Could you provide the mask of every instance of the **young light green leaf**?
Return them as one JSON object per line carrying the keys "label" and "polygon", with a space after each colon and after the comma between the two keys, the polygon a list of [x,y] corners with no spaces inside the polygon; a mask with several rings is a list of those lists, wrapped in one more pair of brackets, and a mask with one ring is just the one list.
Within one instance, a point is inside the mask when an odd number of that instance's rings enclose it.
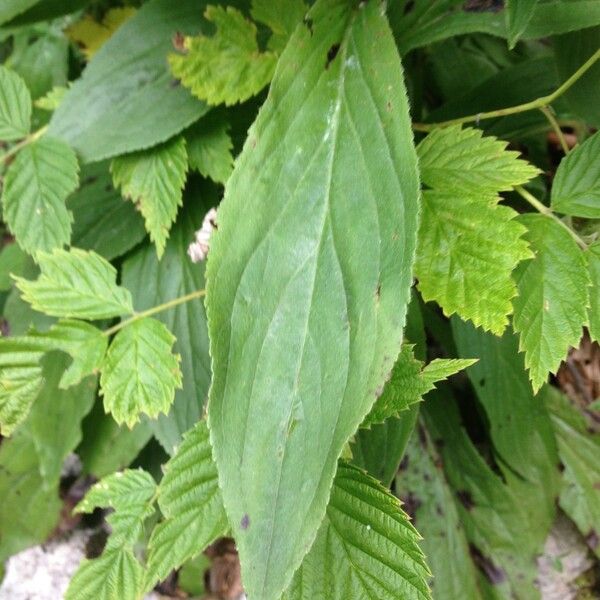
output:
{"label": "young light green leaf", "polygon": [[182,193],[188,167],[188,162],[185,139],[181,136],[151,149],[115,158],[110,165],[115,187],[121,187],[123,195],[129,198],[138,206],[145,220],[146,228],[156,246],[159,257],[162,255],[170,229],[176,217],[178,209],[182,203]]}
{"label": "young light green leaf", "polygon": [[519,262],[531,256],[527,243],[521,238],[526,230],[523,225],[514,220],[517,214],[512,208],[497,205],[497,198],[488,194],[472,195],[456,192],[428,191],[423,192],[423,205],[415,270],[418,280],[418,287],[426,301],[436,300],[447,316],[457,313],[463,318],[500,335],[508,323],[508,316],[512,311],[511,299],[516,295],[517,289],[511,274]]}
{"label": "young light green leaf", "polygon": [[161,412],[167,413],[173,401],[175,388],[181,386],[180,356],[172,353],[172,349],[175,339],[166,326],[156,319],[144,318],[133,322],[117,333],[109,348],[102,366],[101,381],[101,392],[104,397],[104,405],[106,412],[110,412],[119,424],[124,423],[131,428],[139,419],[142,413],[154,418]]}
{"label": "young light green leaf", "polygon": [[586,255],[591,282],[590,295],[590,305],[588,311],[588,327],[591,338],[600,343],[600,241],[597,241],[588,248]]}
{"label": "young light green leaf", "polygon": [[600,218],[600,147],[600,133],[596,133],[584,142],[573,149],[567,156],[563,158],[558,168],[553,182],[551,194],[551,207],[556,211],[564,214],[589,218]]}
{"label": "young light green leaf", "polygon": [[73,248],[69,251],[58,249],[51,253],[38,253],[38,259],[41,273],[37,280],[33,281],[15,277],[18,289],[22,292],[23,299],[35,309],[48,315],[67,318],[96,319],[109,318],[133,312],[131,297],[128,291],[116,284],[116,270],[111,264],[95,253]]}
{"label": "young light green leaf", "polygon": [[397,415],[414,404],[422,401],[424,396],[435,387],[437,383],[477,362],[477,360],[465,359],[435,359],[425,366],[423,362],[415,359],[411,345],[405,345],[402,350],[392,371],[390,380],[386,383],[382,393],[363,422],[361,427],[369,427],[377,423],[381,423],[390,417]]}
{"label": "young light green leaf", "polygon": [[153,502],[156,486],[151,476],[143,470],[126,470],[106,477],[92,487],[86,496],[75,508],[76,513],[89,512],[98,507],[112,507],[115,512],[108,516],[107,520],[112,529],[101,557],[92,560],[84,559],[72,580],[65,596],[65,600],[137,600],[141,593],[143,569],[133,554],[133,547],[142,532],[143,523],[153,512]]}
{"label": "young light green leaf", "polygon": [[249,134],[249,138],[231,176],[219,212],[219,228],[212,238],[207,269],[207,305],[214,378],[209,399],[209,424],[225,505],[240,554],[245,587],[250,598],[277,600],[311,544],[322,519],[340,453],[375,401],[376,391],[387,379],[399,352],[410,289],[417,226],[418,192],[417,166],[399,55],[379,3],[370,1],[353,8],[344,0],[320,0],[313,6],[306,23],[296,29],[284,51],[267,100]]}
{"label": "young light green leaf", "polygon": [[172,138],[207,112],[208,107],[190,94],[183,86],[174,85],[165,57],[173,47],[173,36],[175,32],[191,35],[208,28],[201,15],[207,0],[149,0],[112,36],[88,64],[83,74],[70,88],[63,101],[51,118],[49,133],[66,141],[74,148],[85,164],[155,146]]}
{"label": "young light green leaf", "polygon": [[273,32],[268,44],[270,49],[276,52],[281,52],[298,24],[302,19],[306,13],[307,7],[303,0],[252,0],[251,15],[255,20],[268,26]]}
{"label": "young light green leaf", "polygon": [[158,502],[165,519],[154,528],[149,542],[145,589],[151,589],[156,583],[165,579],[169,573],[204,550],[214,539],[227,533],[228,523],[218,485],[218,474],[212,455],[208,428],[205,421],[201,421],[185,435],[182,444],[164,468],[164,476],[158,488]]}
{"label": "young light green leaf", "polygon": [[204,177],[208,177],[216,182],[225,184],[232,171],[234,160],[232,154],[233,145],[228,132],[229,126],[227,121],[222,115],[218,115],[211,112],[209,118],[202,119],[185,133],[190,168],[199,171]]}
{"label": "young light green leaf", "polygon": [[510,190],[515,186],[524,184],[540,173],[536,167],[519,158],[519,152],[506,150],[508,143],[491,136],[483,137],[482,130],[455,125],[448,127],[435,129],[421,141],[417,148],[421,178],[426,185],[439,191],[458,191],[478,195],[488,195]]}
{"label": "young light green leaf", "polygon": [[74,152],[65,143],[55,139],[45,137],[21,149],[6,172],[2,198],[4,219],[21,247],[31,255],[39,251],[50,251],[68,244],[70,240],[72,216],[65,206],[65,200],[78,186],[78,163]]}
{"label": "young light green leaf", "polygon": [[30,93],[21,77],[14,72],[5,67],[0,65],[0,140],[7,142],[17,140],[23,138],[29,134],[31,125],[31,117],[32,103]]}
{"label": "young light green leaf", "polygon": [[172,72],[194,95],[210,104],[222,104],[231,105],[245,100],[256,94],[266,86],[272,78],[278,55],[269,51],[260,53],[256,38],[257,31],[255,24],[246,19],[241,12],[234,8],[208,5],[204,14],[207,20],[214,23],[217,32],[211,37],[201,36],[184,38],[185,54],[170,54],[169,61]]}
{"label": "young light green leaf", "polygon": [[554,220],[542,214],[528,214],[519,216],[519,222],[528,228],[526,238],[535,254],[534,258],[523,263],[517,268],[516,277],[519,294],[514,300],[514,310],[513,327],[520,335],[519,349],[525,352],[525,365],[529,370],[534,391],[538,390],[547,379],[549,372],[555,373],[560,363],[566,356],[569,346],[576,345],[582,334],[582,328],[586,320],[589,301],[588,287],[590,280],[584,256],[571,236]]}
{"label": "young light green leaf", "polygon": [[559,498],[560,507],[576,524],[583,536],[587,537],[596,555],[600,557],[600,546],[594,542],[600,529],[600,489],[598,485],[600,478],[600,434],[592,428],[584,415],[559,390],[547,385],[540,394],[551,415],[558,443],[560,460],[564,466],[563,477],[565,484]]}
{"label": "young light green leaf", "polygon": [[325,517],[313,546],[295,575],[290,587],[284,594],[282,600],[345,600],[351,598],[374,600],[382,598],[400,598],[408,600],[425,600],[431,597],[427,582],[430,573],[418,544],[420,537],[401,508],[400,502],[375,480],[357,468],[341,462],[335,479]]}
{"label": "young light green leaf", "polygon": [[509,48],[512,49],[524,32],[535,11],[538,0],[506,0],[506,13],[507,29]]}

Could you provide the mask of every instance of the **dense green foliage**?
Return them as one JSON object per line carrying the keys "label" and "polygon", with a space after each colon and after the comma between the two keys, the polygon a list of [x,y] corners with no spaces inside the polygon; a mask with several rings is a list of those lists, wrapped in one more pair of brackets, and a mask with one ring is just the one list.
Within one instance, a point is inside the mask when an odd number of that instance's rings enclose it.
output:
{"label": "dense green foliage", "polygon": [[[199,555],[219,537],[234,537],[249,600],[540,599],[539,558],[558,518],[568,517],[596,557],[600,557],[600,404],[588,394],[566,396],[555,376],[573,346],[600,341],[600,132],[600,0],[387,0],[126,0],[5,0],[0,5],[0,169],[3,238],[0,248],[0,561],[48,538],[71,508],[78,515],[105,509],[110,534],[102,551],[82,562],[65,593],[68,600],[136,600],[181,568],[180,586]],[[63,463],[74,452],[82,462],[74,486],[95,482],[74,508],[66,502]]]}

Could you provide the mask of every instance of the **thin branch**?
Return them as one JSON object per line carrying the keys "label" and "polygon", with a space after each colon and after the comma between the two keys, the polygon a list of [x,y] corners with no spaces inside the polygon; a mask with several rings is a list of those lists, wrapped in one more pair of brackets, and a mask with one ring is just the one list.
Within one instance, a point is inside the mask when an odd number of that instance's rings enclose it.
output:
{"label": "thin branch", "polygon": [[550,106],[540,107],[540,110],[545,116],[549,122],[552,128],[556,134],[561,145],[563,151],[566,156],[569,153],[570,149],[567,143],[563,132]]}
{"label": "thin branch", "polygon": [[584,63],[562,84],[553,92],[549,95],[543,96],[531,101],[514,106],[480,113],[436,123],[413,123],[413,130],[427,132],[437,128],[458,124],[468,123],[498,117],[516,114],[536,109],[540,109],[549,105],[563,94],[585,74],[600,58],[600,48]]}
{"label": "thin branch", "polygon": [[9,158],[16,154],[20,150],[26,146],[32,143],[38,139],[47,132],[48,126],[45,126],[34,132],[30,134],[13,146],[6,152],[2,155],[0,155],[0,164],[5,164]]}
{"label": "thin branch", "polygon": [[576,242],[583,250],[587,250],[588,247],[585,241],[553,212],[552,209],[546,206],[525,189],[520,186],[514,188],[516,192],[520,194],[522,198],[526,200],[532,207],[542,214],[551,218],[557,222],[561,227],[565,229]]}
{"label": "thin branch", "polygon": [[162,312],[189,301],[203,297],[206,293],[205,289],[201,289],[158,305],[146,310],[135,314],[131,317],[122,321],[110,328],[103,331],[104,336],[110,336],[136,321],[153,315]]}

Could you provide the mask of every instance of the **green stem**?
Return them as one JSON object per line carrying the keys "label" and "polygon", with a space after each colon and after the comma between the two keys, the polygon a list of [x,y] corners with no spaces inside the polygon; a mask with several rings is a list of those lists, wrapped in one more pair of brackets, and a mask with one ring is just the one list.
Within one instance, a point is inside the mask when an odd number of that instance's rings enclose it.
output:
{"label": "green stem", "polygon": [[547,119],[558,138],[565,156],[569,153],[570,149],[567,143],[562,130],[550,106],[545,106],[540,109]]}
{"label": "green stem", "polygon": [[437,128],[458,124],[473,122],[478,122],[481,120],[515,114],[535,109],[540,109],[549,105],[564,93],[592,67],[600,58],[600,49],[599,49],[584,63],[562,84],[553,92],[549,95],[543,96],[529,102],[506,108],[484,112],[437,123],[413,123],[413,130],[427,132]]}
{"label": "green stem", "polygon": [[567,231],[576,242],[583,250],[587,250],[588,247],[582,238],[565,223],[548,207],[541,202],[525,189],[520,186],[514,188],[517,193],[518,193],[534,208],[540,213],[553,219],[562,227]]}
{"label": "green stem", "polygon": [[23,139],[12,147],[6,152],[0,156],[0,164],[4,164],[8,159],[14,155],[20,150],[26,146],[32,143],[41,137],[47,130],[49,126],[45,126],[34,132],[30,134]]}
{"label": "green stem", "polygon": [[205,290],[201,289],[171,300],[141,312],[135,313],[132,317],[123,320],[119,323],[110,328],[103,331],[104,336],[110,336],[136,321],[170,309],[174,307],[192,300],[202,297],[206,294]]}

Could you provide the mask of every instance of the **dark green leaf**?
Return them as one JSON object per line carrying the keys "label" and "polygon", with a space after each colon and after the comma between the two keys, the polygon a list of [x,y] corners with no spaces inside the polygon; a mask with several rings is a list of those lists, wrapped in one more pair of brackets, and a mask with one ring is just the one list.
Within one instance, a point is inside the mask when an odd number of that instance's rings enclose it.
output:
{"label": "dark green leaf", "polygon": [[205,27],[202,17],[203,5],[195,0],[180,0],[175,4],[170,0],[152,0],[146,4],[111,37],[90,62],[83,75],[71,88],[53,116],[50,126],[51,133],[70,143],[87,163],[153,146],[172,137],[203,115],[207,109],[203,103],[192,97],[186,89],[173,83],[165,58],[172,45],[172,37],[175,32],[194,33]]}

